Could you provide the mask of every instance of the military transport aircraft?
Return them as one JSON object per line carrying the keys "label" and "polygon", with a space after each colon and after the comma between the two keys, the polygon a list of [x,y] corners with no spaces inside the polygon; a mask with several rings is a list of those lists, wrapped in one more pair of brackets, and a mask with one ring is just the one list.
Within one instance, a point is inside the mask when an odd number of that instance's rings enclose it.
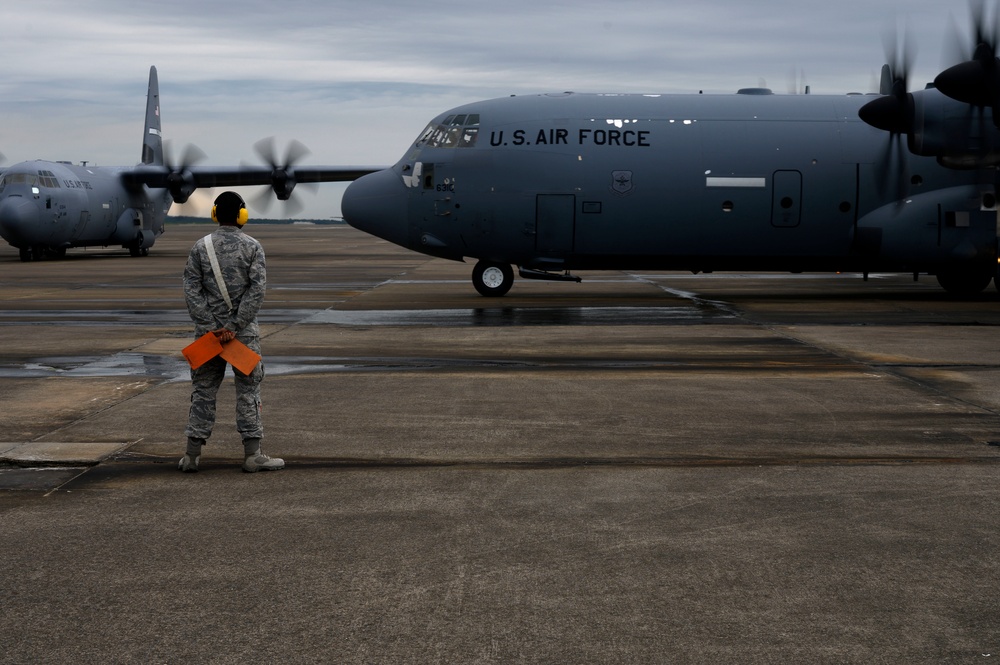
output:
{"label": "military transport aircraft", "polygon": [[454,260],[477,259],[472,281],[481,295],[501,296],[511,288],[514,264],[523,278],[576,280],[570,270],[599,269],[719,271],[878,271],[934,274],[946,290],[963,293],[981,292],[997,274],[997,167],[1000,163],[1000,73],[996,29],[988,29],[981,3],[973,8],[974,50],[965,54],[966,61],[940,74],[928,89],[908,92],[909,52],[893,54],[884,70],[880,96],[775,95],[765,89],[746,89],[730,95],[596,94],[559,93],[502,98],[460,106],[435,117],[395,166],[353,181],[344,194],[342,208],[346,221],[354,227],[418,252]]}
{"label": "military transport aircraft", "polygon": [[133,167],[97,167],[64,162],[28,161],[15,164],[0,172],[0,237],[18,249],[22,261],[38,260],[47,254],[62,255],[71,247],[120,245],[134,256],[145,256],[164,228],[164,219],[172,202],[184,203],[197,188],[251,185],[268,185],[279,199],[287,201],[297,183],[352,180],[377,169],[370,167],[293,167],[293,162],[305,154],[301,144],[293,143],[280,165],[267,138],[256,145],[258,153],[270,164],[259,167],[198,167],[191,165],[205,156],[189,145],[179,164],[171,164],[165,155],[161,132],[158,80],[155,67],[151,67],[140,165]]}

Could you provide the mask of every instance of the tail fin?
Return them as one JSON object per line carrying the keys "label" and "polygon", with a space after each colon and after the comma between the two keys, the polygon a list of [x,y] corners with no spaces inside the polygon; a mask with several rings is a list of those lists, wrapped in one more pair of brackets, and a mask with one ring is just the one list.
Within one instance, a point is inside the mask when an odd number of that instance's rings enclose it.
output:
{"label": "tail fin", "polygon": [[149,165],[160,165],[164,164],[160,120],[159,95],[158,80],[155,65],[150,68],[143,142],[141,163]]}

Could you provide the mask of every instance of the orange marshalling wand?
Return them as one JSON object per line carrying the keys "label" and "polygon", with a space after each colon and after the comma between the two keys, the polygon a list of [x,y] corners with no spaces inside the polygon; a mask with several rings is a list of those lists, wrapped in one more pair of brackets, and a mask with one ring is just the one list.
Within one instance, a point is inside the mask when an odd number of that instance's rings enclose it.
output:
{"label": "orange marshalling wand", "polygon": [[192,368],[196,369],[213,358],[219,355],[236,369],[245,375],[249,375],[260,361],[261,356],[239,341],[235,339],[223,345],[213,333],[209,332],[204,335],[183,349],[182,352]]}
{"label": "orange marshalling wand", "polygon": [[194,342],[183,349],[182,353],[188,361],[192,369],[196,369],[222,352],[223,348],[217,337],[213,333],[209,332],[199,338]]}
{"label": "orange marshalling wand", "polygon": [[260,361],[262,357],[237,339],[234,339],[222,346],[221,357],[236,369],[245,375],[249,375]]}

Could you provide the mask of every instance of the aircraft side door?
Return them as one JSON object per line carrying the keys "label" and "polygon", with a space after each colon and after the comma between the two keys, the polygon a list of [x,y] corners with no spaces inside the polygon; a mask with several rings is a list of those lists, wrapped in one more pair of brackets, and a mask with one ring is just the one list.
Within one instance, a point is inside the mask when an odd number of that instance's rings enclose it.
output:
{"label": "aircraft side door", "polygon": [[560,257],[572,254],[574,249],[575,217],[575,195],[549,194],[539,194],[536,200],[536,250],[540,256],[555,257]]}
{"label": "aircraft side door", "polygon": [[790,228],[799,226],[801,219],[802,180],[801,172],[796,170],[780,170],[773,173],[772,182],[773,186],[772,195],[772,216],[771,220],[772,226],[782,228]]}
{"label": "aircraft side door", "polygon": [[81,210],[78,218],[71,232],[71,241],[75,241],[80,238],[86,227],[89,222],[90,216],[90,210]]}
{"label": "aircraft side door", "polygon": [[117,212],[119,208],[117,197],[111,197],[107,203],[102,203],[102,208],[104,212],[104,223],[105,225],[104,232],[109,235],[114,232],[115,227],[117,223]]}

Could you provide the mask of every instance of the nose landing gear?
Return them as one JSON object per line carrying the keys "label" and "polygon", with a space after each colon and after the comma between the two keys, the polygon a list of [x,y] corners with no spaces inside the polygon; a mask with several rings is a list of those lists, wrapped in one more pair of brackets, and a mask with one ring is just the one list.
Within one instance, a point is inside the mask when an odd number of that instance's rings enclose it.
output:
{"label": "nose landing gear", "polygon": [[480,294],[486,297],[499,297],[505,295],[511,288],[514,278],[513,270],[510,265],[490,261],[480,260],[474,268],[472,276],[473,285]]}
{"label": "nose landing gear", "polygon": [[[41,261],[45,256],[46,252],[45,248],[39,245],[19,248],[19,257],[21,262]],[[65,254],[65,250],[63,250],[63,255]]]}

